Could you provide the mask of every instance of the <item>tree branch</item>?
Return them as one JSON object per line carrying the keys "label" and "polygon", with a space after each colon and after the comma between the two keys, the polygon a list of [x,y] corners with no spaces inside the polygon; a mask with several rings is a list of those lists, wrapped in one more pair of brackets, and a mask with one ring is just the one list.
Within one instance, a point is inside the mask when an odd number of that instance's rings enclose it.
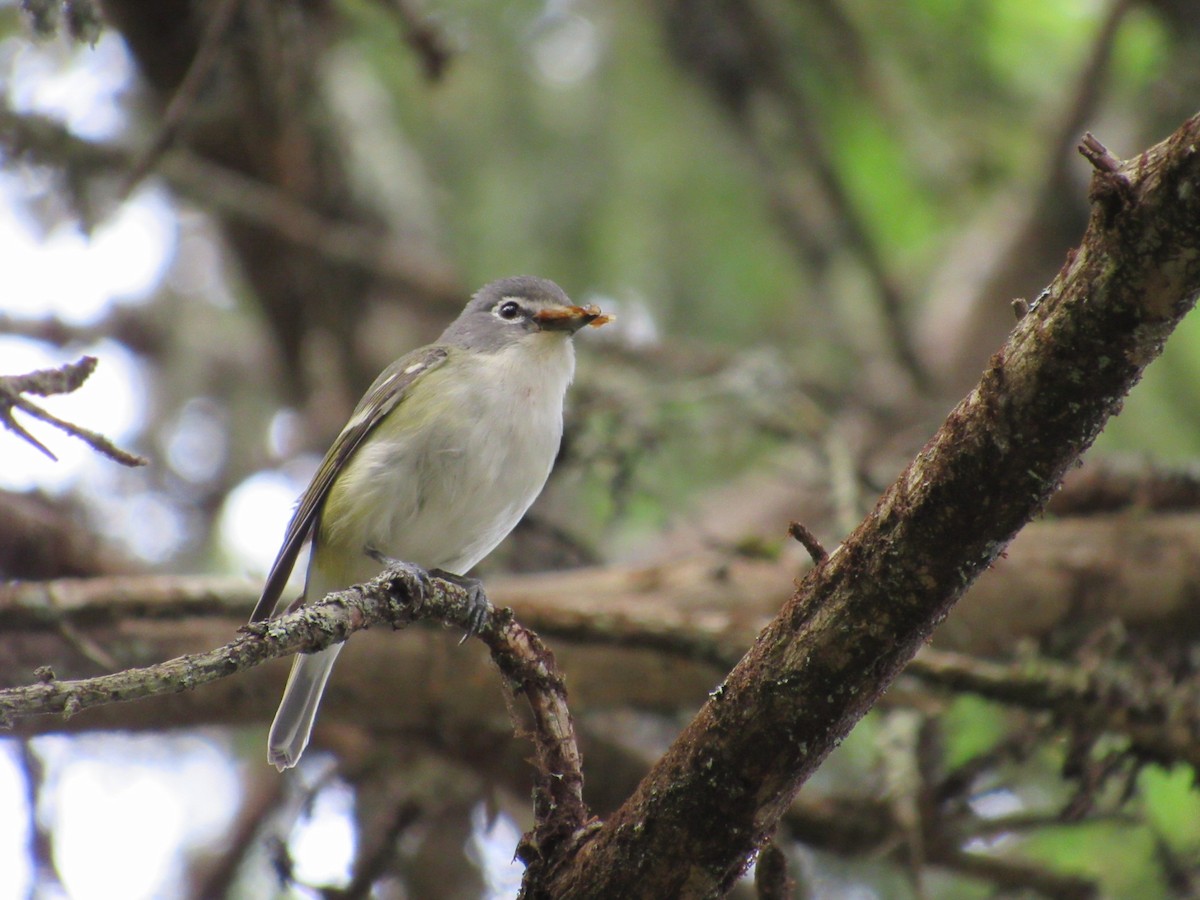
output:
{"label": "tree branch", "polygon": [[[788,596],[790,582],[807,568],[799,547],[788,543],[778,559],[750,559],[718,551],[641,563],[488,579],[490,597],[544,637],[556,639],[556,650],[573,679],[575,711],[623,705],[657,710],[690,708],[712,688],[713,666],[725,673]],[[934,647],[976,657],[1011,656],[1020,641],[1063,643],[1071,631],[1091,632],[1116,618],[1133,637],[1175,656],[1200,635],[1196,575],[1200,570],[1200,514],[1134,511],[1045,520],[1029,524],[992,568],[977,581],[936,634]],[[156,575],[0,583],[0,683],[16,684],[32,667],[50,662],[65,678],[94,673],[56,639],[64,624],[105,648],[125,665],[139,665],[217,645],[250,614],[260,586],[244,578]],[[353,641],[360,663],[339,670],[344,699],[322,718],[370,722],[385,730],[420,727],[422,701],[380,708],[380,692],[369,673],[385,662],[420,692],[422,667],[443,639],[437,632],[408,632],[401,637],[369,634]],[[198,697],[186,713],[199,723],[267,719],[278,689],[268,675],[256,681],[259,689],[215,690]],[[454,683],[436,694],[443,716],[470,716],[496,699],[474,657],[453,669]],[[108,709],[102,717],[71,721],[70,730],[176,724],[185,711],[177,702],[150,712],[148,708]],[[1115,489],[1120,497],[1154,494],[1145,479],[1121,480]],[[46,719],[22,727],[26,733],[60,730],[63,723]],[[1175,495],[1172,476],[1162,475],[1167,498]],[[664,669],[662,651],[670,651],[677,661]],[[1090,466],[1074,474],[1090,479]]]}
{"label": "tree branch", "polygon": [[[1063,88],[1064,104],[1051,112],[1043,141],[1046,157],[1031,167],[1035,177],[1029,185],[1007,187],[1002,208],[985,219],[983,241],[973,235],[980,225],[968,230],[967,240],[950,245],[940,278],[949,288],[938,292],[924,310],[922,349],[932,350],[930,363],[943,388],[963,389],[975,379],[980,355],[990,349],[1011,324],[1003,303],[1023,294],[1054,270],[1082,224],[1086,211],[1075,200],[1076,183],[1072,172],[1079,133],[1093,121],[1107,95],[1105,85],[1120,30],[1133,4],[1125,0],[1109,0],[1073,83]],[[1003,224],[992,220],[996,214],[1003,217]]]}
{"label": "tree branch", "polygon": [[1122,666],[1106,666],[1090,672],[1045,659],[1005,665],[950,652],[926,649],[912,661],[904,672],[929,685],[979,695],[995,701],[1032,710],[1050,711],[1066,720],[1126,736],[1138,754],[1170,764],[1181,760],[1200,770],[1200,691],[1195,684],[1162,684]]}
{"label": "tree branch", "polygon": [[[167,156],[154,160],[159,175],[182,197],[227,218],[266,228],[282,238],[337,263],[356,267],[394,286],[427,295],[444,308],[461,303],[462,291],[454,275],[431,254],[390,237],[380,229],[323,213],[304,201],[267,182],[206,159],[185,149],[175,149]],[[124,147],[81,139],[49,117],[14,112],[0,105],[0,145],[12,156],[93,176],[122,174],[140,165],[137,155]]]}
{"label": "tree branch", "polygon": [[24,428],[13,416],[13,410],[18,409],[27,414],[85,442],[96,451],[120,464],[133,467],[147,464],[146,458],[122,450],[102,435],[54,416],[22,396],[28,394],[45,397],[60,394],[72,393],[82,385],[94,370],[98,361],[95,357],[84,356],[74,363],[67,364],[55,369],[45,369],[21,375],[0,376],[0,423],[52,459],[57,460],[54,454]]}
{"label": "tree branch", "polygon": [[[472,606],[466,590],[450,581],[430,576],[415,585],[410,569],[387,570],[367,584],[329,595],[321,602],[268,622],[244,626],[242,636],[213,651],[179,657],[160,664],[77,681],[58,681],[47,671],[39,684],[0,690],[0,725],[10,729],[18,718],[57,713],[68,716],[98,705],[186,691],[247,670],[275,657],[323,649],[362,629],[385,624],[401,629],[416,620],[434,620],[466,629],[472,622]],[[550,652],[535,635],[515,622],[510,609],[496,610],[478,632],[513,692],[525,694],[534,720],[533,736],[539,763],[535,792],[536,828],[522,845],[531,857],[550,852],[562,838],[577,832],[588,816],[582,797],[582,767],[562,680]]]}
{"label": "tree branch", "polygon": [[789,142],[790,165],[809,172],[822,202],[830,208],[831,225],[837,230],[841,245],[857,257],[875,290],[890,351],[919,392],[930,386],[925,364],[916,351],[905,311],[908,306],[902,287],[889,269],[880,245],[855,201],[821,128],[801,79],[790,77],[788,54],[775,34],[779,24],[769,22],[753,4],[726,4],[688,0],[659,3],[669,46],[684,67],[692,72],[735,123],[735,132],[747,142],[790,239],[810,258],[814,230],[811,214],[799,207],[786,185],[789,173],[769,147],[771,140],[752,114],[755,97],[766,98],[778,105]]}
{"label": "tree branch", "polygon": [[1044,506],[1070,466],[1091,443],[1196,298],[1200,285],[1200,158],[1200,119],[1197,115],[1166,141],[1112,172],[1096,171],[1091,188],[1093,212],[1084,242],[992,360],[984,376],[846,542],[806,577],[800,588],[631,797],[570,859],[527,871],[525,894],[530,897],[709,896],[728,890],[769,835],[799,788],[916,652],[972,581],[994,561],[1017,531]]}

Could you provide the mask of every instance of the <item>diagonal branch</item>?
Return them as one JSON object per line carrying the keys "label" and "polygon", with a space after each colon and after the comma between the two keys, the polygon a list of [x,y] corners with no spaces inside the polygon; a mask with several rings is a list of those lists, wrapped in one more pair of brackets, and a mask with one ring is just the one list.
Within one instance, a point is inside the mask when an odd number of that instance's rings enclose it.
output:
{"label": "diagonal branch", "polygon": [[1195,303],[1200,281],[1200,116],[1195,116],[1171,138],[1112,171],[1097,170],[1091,183],[1092,217],[1083,242],[991,361],[979,385],[964,399],[855,532],[802,582],[799,589],[626,803],[570,857],[527,872],[526,897],[641,897],[718,895],[729,889],[774,829],[803,783],[895,678],[974,579],[991,565],[1019,529],[1036,515],[1162,347],[1168,335]]}

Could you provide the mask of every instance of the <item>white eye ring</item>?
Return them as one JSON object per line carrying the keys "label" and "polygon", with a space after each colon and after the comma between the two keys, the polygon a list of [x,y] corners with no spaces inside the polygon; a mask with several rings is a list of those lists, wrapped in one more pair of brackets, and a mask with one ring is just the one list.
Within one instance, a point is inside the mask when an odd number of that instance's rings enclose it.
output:
{"label": "white eye ring", "polygon": [[517,301],[511,299],[507,299],[498,304],[495,308],[494,312],[500,318],[506,321],[514,321],[521,317],[522,309],[520,305]]}

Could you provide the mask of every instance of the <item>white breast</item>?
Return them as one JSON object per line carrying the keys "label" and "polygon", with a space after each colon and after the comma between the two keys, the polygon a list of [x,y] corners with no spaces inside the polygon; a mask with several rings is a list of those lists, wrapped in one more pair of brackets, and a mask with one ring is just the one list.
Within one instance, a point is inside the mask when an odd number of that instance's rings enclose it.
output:
{"label": "white breast", "polygon": [[575,368],[572,342],[563,334],[537,333],[495,354],[469,354],[426,377],[436,397],[423,404],[424,391],[402,404],[413,408],[397,412],[420,418],[419,428],[388,430],[385,423],[352,458],[334,490],[345,491],[356,512],[340,521],[323,523],[320,540],[326,551],[337,549],[351,581],[372,576],[379,566],[362,555],[364,546],[375,547],[390,557],[463,574],[481,560],[512,530],[539,494],[549,474],[561,441],[563,400]]}

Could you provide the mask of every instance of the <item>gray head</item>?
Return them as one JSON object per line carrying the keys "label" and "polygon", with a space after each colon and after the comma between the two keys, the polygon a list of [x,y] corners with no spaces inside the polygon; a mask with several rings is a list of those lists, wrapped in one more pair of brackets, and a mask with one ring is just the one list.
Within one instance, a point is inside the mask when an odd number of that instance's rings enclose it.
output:
{"label": "gray head", "polygon": [[486,352],[496,351],[527,335],[542,332],[556,332],[566,338],[587,324],[603,324],[609,320],[594,305],[585,308],[574,305],[564,291],[552,281],[532,276],[517,276],[492,282],[484,286],[474,295],[458,318],[443,333],[439,342]]}

